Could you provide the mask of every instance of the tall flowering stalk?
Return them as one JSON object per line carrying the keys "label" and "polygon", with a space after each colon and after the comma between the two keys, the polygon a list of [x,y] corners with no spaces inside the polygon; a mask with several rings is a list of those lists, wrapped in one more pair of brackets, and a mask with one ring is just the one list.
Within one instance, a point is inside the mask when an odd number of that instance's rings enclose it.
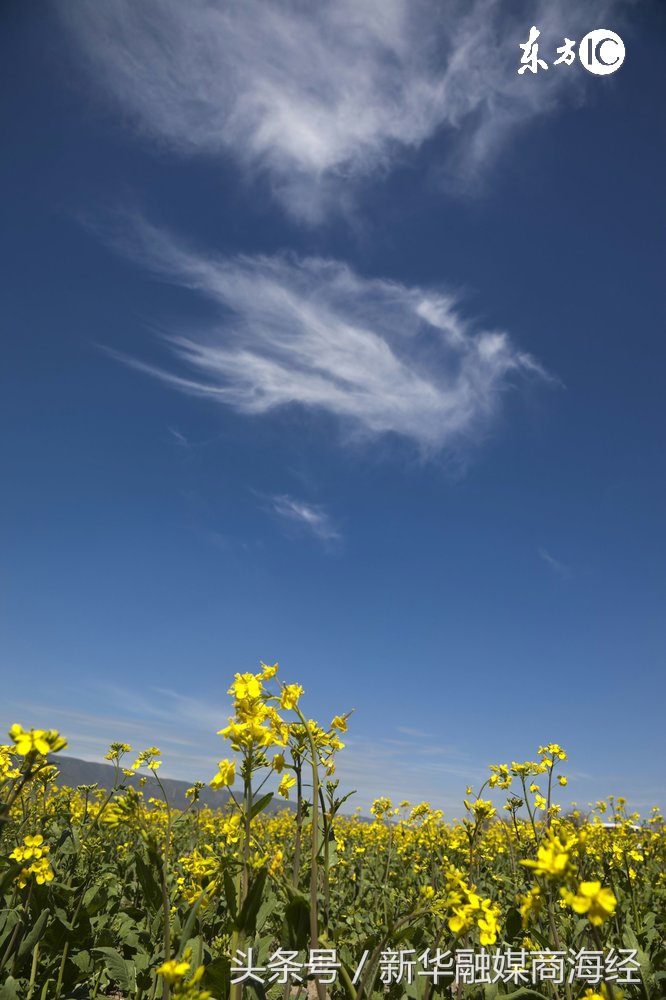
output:
{"label": "tall flowering stalk", "polygon": [[[217,773],[210,783],[213,788],[228,788],[240,816],[239,861],[235,882],[235,899],[230,899],[235,916],[231,948],[234,954],[243,950],[249,925],[252,908],[248,903],[251,894],[250,867],[253,821],[272,800],[272,793],[257,797],[272,772],[282,773],[277,793],[288,799],[291,788],[297,787],[297,816],[296,847],[291,885],[297,886],[300,871],[301,841],[305,806],[303,796],[303,768],[309,766],[311,774],[310,871],[310,930],[311,948],[319,947],[319,910],[318,901],[320,838],[324,846],[324,867],[328,881],[328,832],[319,770],[322,766],[330,777],[334,771],[334,753],[343,747],[337,733],[346,730],[346,716],[336,716],[329,730],[324,730],[311,720],[306,719],[299,707],[299,701],[304,689],[298,684],[281,684],[274,694],[266,686],[277,676],[278,663],[271,665],[263,664],[260,673],[237,673],[228,693],[233,696],[233,716],[219,734],[229,741],[237,756],[219,761]],[[238,799],[232,790],[237,770],[243,783],[242,799]],[[231,1000],[240,1000],[243,985],[236,983],[231,986]],[[341,803],[331,799],[330,819]],[[296,720],[289,723],[281,713],[294,712]],[[326,996],[323,986],[317,981],[317,990],[321,1000]],[[320,833],[320,815],[324,815],[323,838]],[[272,749],[277,751],[269,761],[268,752]]]}

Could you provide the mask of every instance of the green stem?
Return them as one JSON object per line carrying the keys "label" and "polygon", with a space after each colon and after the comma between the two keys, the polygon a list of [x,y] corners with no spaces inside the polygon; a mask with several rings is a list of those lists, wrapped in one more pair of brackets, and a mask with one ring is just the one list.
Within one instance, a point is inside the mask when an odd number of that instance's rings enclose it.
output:
{"label": "green stem", "polygon": [[[236,890],[237,921],[248,891],[248,869],[251,828],[252,788],[251,780],[253,761],[252,747],[246,751],[246,757],[243,765],[244,791],[242,810],[243,822],[243,835],[242,864],[236,876],[235,884]],[[231,946],[232,955],[236,955],[243,948],[245,936],[244,931],[237,922],[233,931]],[[231,985],[230,1000],[241,1000],[243,989],[241,981]]]}
{"label": "green stem", "polygon": [[[310,926],[311,948],[316,950],[319,946],[317,889],[318,885],[318,855],[319,811],[319,792],[320,786],[317,762],[318,758],[316,746],[308,723],[297,705],[294,709],[305,729],[310,747],[312,774],[312,808],[311,831],[311,861],[310,884]],[[318,1000],[326,1000],[326,992],[323,984],[315,980]]]}
{"label": "green stem", "polygon": [[[603,954],[604,949],[598,929],[594,925],[590,924],[591,934],[596,946],[597,950]],[[612,984],[610,981],[605,981],[606,990],[608,994],[608,1000],[614,1000],[614,992]]]}
{"label": "green stem", "polygon": [[[171,846],[172,816],[166,792],[155,769],[154,775],[164,799],[167,816],[167,825],[161,870],[161,885],[163,912],[164,959],[167,963],[171,957],[171,925],[170,903],[168,889],[169,862]],[[170,986],[165,977],[162,978],[162,1000],[169,1000],[170,994]]]}
{"label": "green stem", "polygon": [[546,819],[546,828],[549,828],[551,824],[551,820],[550,809],[551,803],[552,781],[555,760],[553,757],[553,762],[549,770],[547,796]]}
{"label": "green stem", "polygon": [[528,793],[526,786],[525,777],[521,774],[521,781],[523,792],[523,799],[528,812],[534,837],[535,845],[538,841],[538,837],[533,812],[530,806]]}
{"label": "green stem", "polygon": [[[0,968],[3,968],[18,946],[23,932],[25,928],[33,886],[33,883],[31,879],[26,899],[23,905],[23,912],[12,934],[7,947],[0,963]],[[13,962],[12,973],[14,970],[15,961]]]}
{"label": "green stem", "polygon": [[55,1000],[59,1000],[64,976],[64,971],[69,949],[69,941],[66,941],[64,945],[63,952],[59,968],[55,991]]}
{"label": "green stem", "polygon": [[[550,929],[556,951],[561,951],[561,944],[555,921],[552,903],[552,891],[548,889],[547,902],[547,909]],[[571,988],[569,984],[565,979],[564,986],[567,1000],[572,1000]]]}
{"label": "green stem", "polygon": [[30,1000],[34,991],[39,955],[39,942],[37,942],[33,949],[31,969],[28,991],[26,996],[26,1000]]}
{"label": "green stem", "polygon": [[294,859],[292,873],[292,884],[295,889],[298,885],[301,865],[301,851],[303,816],[302,772],[302,762],[294,760],[294,765],[297,783],[297,800],[296,823],[294,854]]}

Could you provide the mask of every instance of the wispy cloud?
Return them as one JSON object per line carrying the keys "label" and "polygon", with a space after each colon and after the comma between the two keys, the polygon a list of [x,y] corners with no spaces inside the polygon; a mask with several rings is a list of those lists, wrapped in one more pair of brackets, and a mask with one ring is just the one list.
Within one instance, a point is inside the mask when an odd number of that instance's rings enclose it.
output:
{"label": "wispy cloud", "polygon": [[[0,712],[0,729],[6,730],[19,719],[25,727],[56,728],[70,741],[66,754],[101,763],[111,741],[126,741],[136,750],[155,744],[162,749],[164,776],[188,781],[211,780],[218,760],[227,754],[224,741],[215,733],[224,725],[231,710],[230,699],[221,697],[217,704],[204,697],[184,696],[166,688],[128,689],[113,685],[92,685],[86,690],[79,687],[80,705],[59,704],[56,696],[40,702],[5,699]],[[373,799],[387,794],[397,804],[405,798],[414,804],[424,800],[445,811],[448,819],[462,816],[465,787],[469,784],[479,787],[488,775],[487,762],[454,746],[435,743],[414,727],[385,727],[382,733],[368,733],[373,721],[355,717],[343,740],[347,747],[338,755],[336,771],[342,793],[358,791],[346,804],[350,812],[358,805],[366,815]],[[628,773],[583,772],[568,770],[571,793],[581,801],[594,801],[607,795],[610,788],[630,797],[632,807],[648,809],[664,800],[664,786],[645,782]]]}
{"label": "wispy cloud", "polygon": [[553,557],[545,548],[541,547],[538,550],[538,555],[555,574],[564,579],[568,579],[572,576],[570,567]]}
{"label": "wispy cloud", "polygon": [[224,748],[220,737],[214,734],[226,723],[228,711],[225,707],[215,714],[208,702],[151,691],[138,698],[136,690],[122,692],[116,689],[97,689],[88,693],[88,705],[98,704],[103,693],[105,709],[102,713],[83,704],[79,709],[52,701],[45,703],[19,701],[6,707],[14,721],[18,718],[26,720],[28,726],[57,729],[69,740],[66,754],[101,763],[112,741],[126,741],[136,751],[155,744],[162,750],[165,776],[186,780],[209,779],[215,772],[215,763],[222,754]]}
{"label": "wispy cloud", "polygon": [[403,726],[397,726],[396,728],[399,733],[409,736],[419,738],[429,738],[433,735],[429,732],[421,729]]}
{"label": "wispy cloud", "polygon": [[484,769],[480,763],[466,759],[461,752],[446,746],[422,745],[420,739],[396,740],[386,736],[371,738],[358,737],[352,734],[345,738],[346,748],[338,757],[336,772],[344,792],[354,788],[358,794],[348,801],[351,809],[358,803],[364,812],[375,798],[386,795],[396,804],[405,799],[416,805],[419,801],[428,801],[434,806],[445,809],[449,818],[461,813],[465,787],[483,781]]}
{"label": "wispy cloud", "polygon": [[112,3],[82,0],[56,6],[86,56],[95,86],[102,87],[146,136],[182,154],[235,158],[244,168],[266,174],[283,203],[297,215],[314,220],[349,192],[351,181],[388,168],[394,160],[443,130],[449,140],[444,154],[448,173],[465,185],[489,164],[517,127],[582,95],[588,79],[580,66],[552,68],[536,77],[518,75],[519,49],[533,23],[541,29],[542,54],[553,53],[566,35],[576,40],[618,6],[610,0],[589,0],[583,5],[551,0],[510,4],[481,0],[349,0],[305,4],[292,0],[277,4],[259,0],[214,4],[204,0],[116,0]]}
{"label": "wispy cloud", "polygon": [[169,427],[168,430],[172,437],[178,444],[181,447],[188,450],[192,447],[191,443],[187,437],[182,432],[175,428]]}
{"label": "wispy cloud", "polygon": [[220,313],[217,321],[175,335],[158,335],[170,350],[175,363],[162,365],[124,356],[123,360],[180,390],[250,414],[265,414],[291,404],[334,415],[351,436],[368,438],[390,433],[407,438],[424,452],[463,445],[486,430],[498,410],[502,396],[518,376],[544,376],[543,369],[526,353],[519,351],[504,331],[476,329],[461,315],[453,296],[441,290],[426,290],[380,279],[362,278],[341,262],[316,258],[298,259],[292,256],[218,258],[189,248],[168,233],[141,222],[114,244],[165,280],[187,288],[211,301]]}
{"label": "wispy cloud", "polygon": [[321,505],[313,505],[286,495],[279,495],[271,498],[271,508],[278,516],[292,526],[312,534],[322,542],[331,542],[340,539],[340,534],[334,525],[330,516]]}
{"label": "wispy cloud", "polygon": [[[230,698],[221,697],[217,702],[157,687],[127,689],[117,684],[91,684],[89,688],[80,690],[81,702],[78,707],[57,703],[57,699],[40,702],[22,700],[2,704],[6,727],[19,718],[28,727],[57,728],[68,740],[67,754],[101,763],[111,741],[126,741],[136,751],[155,744],[162,750],[164,776],[190,781],[209,780],[215,772],[216,762],[227,753],[226,744],[216,732],[225,725],[232,710]],[[350,812],[358,803],[366,813],[371,802],[380,795],[389,795],[397,801],[408,798],[414,802],[425,799],[451,810],[460,800],[460,791],[469,781],[478,781],[484,771],[482,767],[468,762],[460,752],[450,747],[425,744],[419,737],[392,741],[391,736],[372,738],[350,734],[343,739],[347,746],[337,759],[342,792],[356,789],[358,794],[349,802]],[[103,713],[96,708],[101,702],[105,705]]]}

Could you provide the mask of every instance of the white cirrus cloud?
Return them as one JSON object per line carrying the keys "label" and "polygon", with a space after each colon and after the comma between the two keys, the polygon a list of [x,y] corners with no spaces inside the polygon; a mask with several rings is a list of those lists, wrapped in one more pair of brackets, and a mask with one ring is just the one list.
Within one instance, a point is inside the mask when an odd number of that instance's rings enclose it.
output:
{"label": "white cirrus cloud", "polygon": [[309,503],[287,495],[276,495],[271,498],[271,510],[288,524],[310,533],[323,542],[337,541],[341,537],[330,516],[323,506]]}
{"label": "white cirrus cloud", "polygon": [[347,748],[336,758],[336,776],[340,779],[342,791],[356,790],[356,794],[348,800],[347,806],[350,812],[358,805],[366,816],[372,801],[380,796],[388,796],[396,807],[404,799],[415,805],[426,800],[436,808],[444,808],[448,819],[461,815],[465,786],[483,782],[484,766],[451,746],[421,746],[419,739],[394,740],[379,734],[370,739],[353,733],[342,736]]}
{"label": "white cirrus cloud", "polygon": [[[348,195],[350,180],[385,170],[395,158],[416,149],[439,132],[445,132],[447,173],[465,185],[489,163],[515,128],[570,101],[579,101],[590,81],[581,66],[551,66],[565,35],[577,39],[613,13],[616,28],[619,0],[588,0],[585,5],[552,0],[506,4],[488,0],[333,0],[324,3],[206,0],[81,0],[56,6],[87,61],[92,79],[148,138],[184,155],[233,156],[245,170],[266,172],[283,203],[296,214],[313,221],[334,204],[340,204],[341,180]],[[533,23],[541,30],[541,54],[548,56],[550,71],[519,76],[520,43],[525,41]]]}
{"label": "white cirrus cloud", "polygon": [[159,336],[172,355],[172,361],[163,365],[117,354],[123,361],[160,379],[183,392],[205,398],[245,414],[266,414],[291,404],[334,416],[350,437],[366,439],[392,433],[410,441],[424,454],[465,445],[485,431],[498,411],[502,397],[519,376],[549,378],[532,356],[517,349],[505,331],[475,329],[460,313],[451,294],[358,275],[343,263],[319,258],[300,259],[289,255],[216,257],[189,248],[164,231],[141,222],[115,245],[166,281],[185,287],[213,304],[220,314],[202,327],[200,320],[186,332]]}
{"label": "white cirrus cloud", "polygon": [[554,573],[558,576],[564,579],[570,578],[572,574],[570,567],[565,564],[555,557],[547,550],[543,547],[538,548],[538,555],[542,560],[550,569]]}

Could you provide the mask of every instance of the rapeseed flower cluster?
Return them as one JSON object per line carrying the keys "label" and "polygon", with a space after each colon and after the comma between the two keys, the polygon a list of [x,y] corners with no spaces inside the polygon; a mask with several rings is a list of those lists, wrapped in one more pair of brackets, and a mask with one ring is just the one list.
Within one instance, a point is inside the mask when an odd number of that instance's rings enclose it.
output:
{"label": "rapeseed flower cluster", "polygon": [[20,724],[13,724],[9,730],[9,734],[15,745],[15,753],[24,757],[35,755],[45,756],[50,753],[59,751],[67,746],[66,740],[55,730],[48,731],[37,729],[24,730]]}
{"label": "rapeseed flower cluster", "polygon": [[[277,665],[262,664],[258,672],[236,673],[230,688],[234,712],[222,732],[233,750],[219,762],[211,786],[232,789],[228,806],[217,811],[201,805],[201,781],[188,790],[187,808],[176,810],[148,789],[159,784],[160,752],[155,746],[126,759],[130,745],[114,742],[107,755],[118,781],[113,788],[58,788],[46,755],[65,745],[58,733],[13,727],[9,744],[0,748],[0,873],[8,871],[0,913],[0,964],[5,955],[20,996],[50,996],[60,977],[61,996],[122,994],[131,1000],[169,995],[173,1000],[242,995],[227,986],[230,956],[240,950],[262,967],[277,949],[338,947],[342,973],[353,978],[353,963],[369,948],[364,1000],[377,994],[376,953],[397,946],[420,951],[430,941],[443,951],[484,947],[570,950],[583,946],[623,948],[638,935],[647,996],[660,996],[661,949],[666,933],[666,832],[658,809],[641,826],[622,798],[607,797],[587,817],[580,808],[559,816],[553,794],[567,782],[558,770],[567,755],[559,744],[542,744],[534,761],[493,764],[478,794],[468,788],[463,821],[449,821],[426,801],[415,805],[378,796],[367,819],[342,813],[343,796],[332,776],[350,716],[335,715],[326,729],[303,715],[301,685],[279,683]],[[610,1000],[603,983],[571,990],[572,1000]],[[273,813],[265,783],[293,802],[291,810]],[[44,928],[37,947],[21,951],[23,928]],[[123,775],[143,771],[146,789],[128,788]],[[460,983],[456,1000],[471,1000],[479,991]],[[3,921],[13,908],[19,917],[7,935]],[[347,997],[340,982],[329,989],[330,1000]],[[64,938],[76,942],[63,962]],[[446,982],[437,995],[454,996]],[[629,996],[643,995],[641,984]]]}
{"label": "rapeseed flower cluster", "polygon": [[[235,751],[258,749],[262,750],[272,745],[285,746],[288,738],[288,727],[272,703],[278,700],[264,689],[264,682],[273,678],[277,672],[277,664],[271,666],[263,665],[262,671],[257,674],[247,673],[237,673],[228,693],[233,696],[234,716],[229,718],[229,725],[217,733],[229,740]],[[296,707],[302,688],[298,685],[288,685],[283,688],[283,693],[280,702],[284,701],[283,707]],[[218,781],[222,784],[231,784],[224,781],[224,769],[221,764],[226,765],[228,777],[230,761],[221,762],[220,770],[214,781]]]}
{"label": "rapeseed flower cluster", "polygon": [[55,876],[48,857],[50,850],[41,834],[25,836],[22,845],[17,846],[9,855],[10,859],[23,865],[15,880],[20,888],[24,888],[32,877],[39,885],[52,881]]}
{"label": "rapeseed flower cluster", "polygon": [[561,830],[549,830],[543,842],[538,848],[536,860],[530,859],[521,860],[521,864],[533,870],[535,875],[541,876],[548,880],[560,880],[569,876],[573,871],[571,859],[571,851],[578,841],[577,834],[567,835],[565,831]]}
{"label": "rapeseed flower cluster", "polygon": [[208,1000],[211,996],[211,991],[201,989],[199,985],[206,969],[202,964],[193,970],[190,960],[193,951],[189,948],[185,950],[183,960],[171,959],[164,962],[156,970],[156,974],[171,987],[171,995],[179,1000]]}
{"label": "rapeseed flower cluster", "polygon": [[475,886],[468,886],[461,871],[451,865],[448,872],[446,882],[448,893],[443,904],[448,914],[448,928],[457,937],[467,933],[476,925],[479,935],[479,943],[483,947],[495,944],[498,936],[500,908],[488,898],[481,897],[476,891]]}
{"label": "rapeseed flower cluster", "polygon": [[575,892],[564,888],[560,890],[560,894],[565,903],[573,909],[577,914],[586,915],[592,926],[598,926],[614,915],[618,900],[610,889],[602,886],[600,881],[581,881]]}

